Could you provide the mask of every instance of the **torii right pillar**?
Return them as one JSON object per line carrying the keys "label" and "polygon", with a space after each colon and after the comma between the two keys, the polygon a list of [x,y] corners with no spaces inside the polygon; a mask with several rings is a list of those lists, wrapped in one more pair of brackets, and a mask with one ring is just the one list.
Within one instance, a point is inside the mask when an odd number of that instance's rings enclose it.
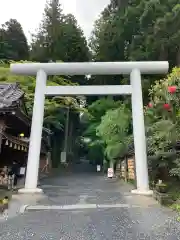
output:
{"label": "torii right pillar", "polygon": [[137,185],[137,189],[133,190],[132,189],[132,193],[137,194],[147,195],[151,195],[154,193],[149,188],[148,170],[147,157],[146,142],[145,131],[144,118],[143,103],[142,92],[141,77],[141,73],[139,69],[133,69],[130,75],[130,80],[132,88],[132,106],[133,126],[134,142],[135,154],[136,176]]}

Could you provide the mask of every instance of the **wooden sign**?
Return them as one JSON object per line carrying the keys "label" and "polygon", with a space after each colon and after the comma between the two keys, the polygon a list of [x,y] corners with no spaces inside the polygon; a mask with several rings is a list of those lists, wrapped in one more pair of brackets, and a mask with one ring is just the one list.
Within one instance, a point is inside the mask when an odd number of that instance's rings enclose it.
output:
{"label": "wooden sign", "polygon": [[134,180],[135,178],[135,163],[134,159],[128,159],[128,179],[130,179]]}
{"label": "wooden sign", "polygon": [[113,168],[108,168],[108,178],[112,178],[114,174]]}

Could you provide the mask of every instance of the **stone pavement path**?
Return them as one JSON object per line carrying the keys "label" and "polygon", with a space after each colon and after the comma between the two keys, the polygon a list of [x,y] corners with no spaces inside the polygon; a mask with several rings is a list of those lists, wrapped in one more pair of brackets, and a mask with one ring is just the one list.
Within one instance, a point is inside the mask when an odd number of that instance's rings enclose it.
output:
{"label": "stone pavement path", "polygon": [[[180,223],[176,222],[177,217],[176,214],[165,208],[159,206],[156,201],[148,197],[139,197],[130,193],[130,187],[123,183],[116,180],[108,180],[96,173],[90,173],[83,174],[79,173],[43,180],[42,187],[46,196],[34,202],[30,203],[31,206],[61,206],[65,209],[43,210],[30,210],[19,216],[10,219],[0,224],[0,240],[29,240],[33,239],[52,240],[124,240],[139,240],[143,239],[154,240],[173,240],[180,239]],[[98,208],[99,204],[102,208]],[[95,206],[90,208],[89,206]]]}

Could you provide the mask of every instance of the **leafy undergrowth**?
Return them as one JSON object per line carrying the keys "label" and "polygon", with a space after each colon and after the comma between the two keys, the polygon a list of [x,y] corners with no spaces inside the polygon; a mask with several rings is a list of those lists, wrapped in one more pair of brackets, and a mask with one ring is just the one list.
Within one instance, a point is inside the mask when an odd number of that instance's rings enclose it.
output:
{"label": "leafy undergrowth", "polygon": [[178,181],[173,181],[168,183],[167,182],[168,188],[168,194],[171,196],[172,200],[176,202],[176,200],[177,202],[179,198],[180,200],[180,182]]}
{"label": "leafy undergrowth", "polygon": [[179,213],[179,216],[177,217],[177,221],[180,222],[180,203],[175,203],[171,205],[171,209],[172,209]]}
{"label": "leafy undergrowth", "polygon": [[169,183],[169,189],[168,193],[171,197],[174,202],[170,207],[170,208],[179,213],[179,218],[178,216],[177,221],[179,221],[180,223],[180,186],[179,182],[173,182]]}
{"label": "leafy undergrowth", "polygon": [[171,205],[171,207],[172,209],[178,211],[176,212],[180,212],[180,203],[178,204],[175,203]]}

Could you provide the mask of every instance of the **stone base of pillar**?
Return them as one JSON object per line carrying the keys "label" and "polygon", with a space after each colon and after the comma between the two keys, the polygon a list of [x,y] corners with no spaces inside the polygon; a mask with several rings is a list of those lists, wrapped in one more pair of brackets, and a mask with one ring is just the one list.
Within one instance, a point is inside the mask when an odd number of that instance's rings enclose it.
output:
{"label": "stone base of pillar", "polygon": [[23,189],[19,189],[18,192],[18,193],[27,194],[31,194],[36,193],[34,194],[39,193],[43,193],[43,190],[39,188],[33,188],[35,189],[31,188],[21,188]]}
{"label": "stone base of pillar", "polygon": [[146,190],[148,191],[142,190],[143,191],[136,189],[130,191],[132,192],[130,193],[134,194],[148,196],[152,196],[153,195],[153,191],[151,190]]}

